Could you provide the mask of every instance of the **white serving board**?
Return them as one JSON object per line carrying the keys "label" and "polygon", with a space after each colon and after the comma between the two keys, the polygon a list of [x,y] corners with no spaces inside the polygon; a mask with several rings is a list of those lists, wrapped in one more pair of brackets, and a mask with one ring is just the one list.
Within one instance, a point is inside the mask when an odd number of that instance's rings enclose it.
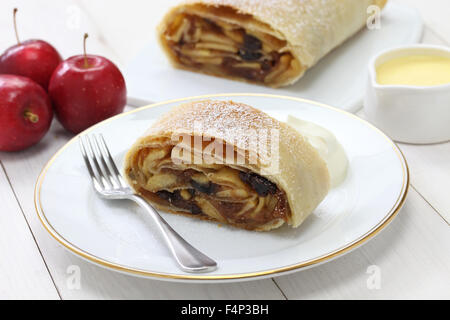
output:
{"label": "white serving board", "polygon": [[423,28],[422,20],[416,9],[390,2],[383,11],[379,29],[370,30],[365,28],[325,57],[314,67],[308,71],[302,79],[292,86],[277,89],[214,77],[176,69],[171,66],[163,53],[156,40],[156,32],[152,32],[152,38],[147,45],[131,62],[126,69],[125,74],[128,90],[129,104],[135,106],[141,106],[149,103],[197,95],[224,93],[264,93],[293,96],[305,98],[328,104],[348,111],[355,112],[362,106],[368,63],[371,57],[380,51],[390,47],[415,43],[420,40]]}

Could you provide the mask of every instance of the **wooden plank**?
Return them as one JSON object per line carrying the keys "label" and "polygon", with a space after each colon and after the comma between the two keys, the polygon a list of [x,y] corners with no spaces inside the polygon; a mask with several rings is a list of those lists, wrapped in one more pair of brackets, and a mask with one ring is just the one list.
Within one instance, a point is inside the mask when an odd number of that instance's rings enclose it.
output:
{"label": "wooden plank", "polygon": [[[392,224],[375,239],[357,250],[337,260],[318,267],[295,274],[274,279],[288,299],[419,299],[441,298],[448,299],[450,295],[450,258],[448,254],[450,247],[450,235],[448,227],[450,202],[448,195],[450,184],[450,143],[422,145],[399,144],[409,164],[413,188],[411,190],[404,208]],[[426,27],[422,42],[434,44],[445,44],[440,37]],[[380,271],[380,286],[378,290],[372,281],[377,271]],[[360,116],[364,117],[363,112],[359,112]],[[420,196],[415,189],[419,190]]]}
{"label": "wooden plank", "polygon": [[408,162],[411,175],[411,182],[414,187],[436,211],[444,219],[450,224],[450,199],[449,195],[450,185],[450,143],[443,143],[439,144],[425,145],[398,144],[404,154]]}
{"label": "wooden plank", "polygon": [[[409,166],[411,177],[411,183],[414,187],[436,211],[440,215],[450,224],[450,197],[448,197],[448,190],[450,190],[450,142],[437,144],[419,145],[398,143],[398,145],[406,157]],[[429,44],[445,45],[442,39],[426,26],[424,33],[422,42]],[[363,109],[357,114],[364,119],[364,112]]]}
{"label": "wooden plank", "polygon": [[3,168],[0,162],[0,201],[1,205],[0,214],[0,299],[59,299],[58,293],[49,273],[20,208],[11,189]]}
{"label": "wooden plank", "polygon": [[[50,237],[41,225],[35,211],[33,200],[34,183],[41,170],[53,153],[71,137],[58,123],[54,122],[51,130],[41,143],[29,149],[19,153],[6,154],[2,159],[20,203],[60,293],[63,299],[219,299],[283,299],[282,293],[270,279],[246,283],[240,283],[212,285],[168,283],[160,281],[141,279],[100,268],[82,260],[63,249],[54,239]],[[73,284],[73,270],[80,270],[80,288]],[[22,277],[27,277],[25,273]]]}
{"label": "wooden plank", "polygon": [[[189,285],[139,279],[106,270],[83,261],[62,249],[47,233],[42,227],[36,215],[33,200],[34,183],[41,169],[54,152],[72,137],[55,121],[52,126],[51,130],[39,144],[23,152],[4,155],[2,159],[24,212],[61,295],[65,299],[104,299],[131,298],[135,299],[150,298],[206,298],[241,298],[282,299],[283,297],[276,285],[270,280],[259,281],[249,284],[230,284],[214,286]],[[68,0],[58,1],[45,0],[37,2],[7,0],[0,2],[0,11],[6,17],[0,20],[0,29],[5,36],[0,39],[0,47],[7,47],[15,42],[12,26],[12,19],[6,18],[14,7],[18,7],[20,11],[18,18],[21,39],[34,38],[42,38],[52,43],[64,57],[80,53],[82,46],[82,35],[85,31],[90,33],[88,48],[89,52],[104,55],[120,65],[120,60],[109,47],[96,24],[77,2]],[[81,270],[81,288],[73,284],[73,270]],[[121,21],[118,25],[123,26],[127,22]],[[104,5],[109,7],[109,3],[103,2]],[[24,279],[28,274],[23,274]]]}
{"label": "wooden plank", "polygon": [[[291,275],[280,277],[275,280],[288,299],[450,299],[450,234],[448,226],[420,196],[413,188],[409,193],[404,207],[391,224],[374,239],[360,248],[345,256],[329,263]],[[380,280],[378,288],[376,279]]]}
{"label": "wooden plank", "polygon": [[[449,273],[446,257],[437,249],[442,248],[441,242],[448,243],[441,224],[436,223],[436,219],[442,219],[412,190],[406,207],[403,211],[410,212],[407,219],[402,217],[404,213],[377,239],[347,256],[320,267],[277,279],[278,284],[287,293],[289,298],[334,297],[343,298],[351,296],[355,298],[402,296],[406,297],[443,296],[442,288],[448,288],[448,277],[442,276],[442,271]],[[36,217],[32,201],[34,181],[43,165],[57,148],[71,137],[55,122],[49,135],[37,146],[24,152],[7,156],[4,163],[31,227],[61,294],[65,299],[126,298],[191,298],[282,299],[283,297],[271,280],[221,285],[198,285],[167,283],[130,277],[96,267],[66,252],[44,231]],[[4,36],[0,40],[2,48],[15,42],[11,20],[7,18],[14,5],[20,8],[19,27],[23,39],[34,37],[43,38],[55,45],[65,57],[81,52],[81,37],[84,32],[90,32],[89,52],[106,56],[121,66],[128,61],[145,43],[162,13],[155,10],[155,1],[139,2],[130,0],[125,7],[121,1],[57,1],[45,0],[37,2],[4,0],[0,2],[0,11],[5,18],[0,20],[0,29]],[[440,212],[450,207],[444,196],[448,176],[437,174],[448,168],[445,164],[449,156],[437,157],[435,152],[446,152],[448,147],[428,148],[409,146],[400,146],[409,160],[414,186]],[[368,276],[365,272],[371,262],[382,267],[382,290],[368,290],[365,286]],[[435,5],[446,1],[393,0],[423,6],[433,3],[434,12],[425,21],[432,20],[433,14],[444,14],[449,11]],[[81,272],[81,288],[77,289],[70,285],[70,266],[78,266]],[[436,228],[436,246],[430,243],[430,229]],[[441,21],[430,23],[444,39],[439,25]],[[429,261],[423,261],[425,246],[431,246],[425,258]],[[413,237],[418,242],[425,236],[427,244],[415,243]],[[434,287],[441,275],[441,289]],[[289,281],[290,277],[297,277],[302,281]],[[421,9],[427,16],[430,7]],[[429,185],[437,181],[434,191]],[[24,281],[31,281],[26,273]],[[418,254],[412,245],[418,245]],[[430,160],[432,169],[425,164]],[[434,173],[428,178],[427,170]],[[107,6],[108,14],[103,13]],[[28,287],[18,291],[27,291]],[[407,263],[402,265],[402,258]],[[423,215],[420,220],[418,212]],[[437,270],[437,275],[431,274]]]}

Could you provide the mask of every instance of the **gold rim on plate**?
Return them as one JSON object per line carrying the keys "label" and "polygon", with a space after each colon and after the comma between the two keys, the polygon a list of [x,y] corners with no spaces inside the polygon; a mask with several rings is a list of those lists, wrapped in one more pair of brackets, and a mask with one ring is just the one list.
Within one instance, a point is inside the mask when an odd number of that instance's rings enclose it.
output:
{"label": "gold rim on plate", "polygon": [[[67,249],[87,260],[101,266],[113,269],[120,272],[146,277],[153,277],[165,279],[196,280],[226,280],[255,278],[284,273],[295,270],[304,269],[311,266],[320,264],[338,257],[358,247],[376,235],[388,225],[398,213],[405,201],[409,187],[409,169],[405,157],[395,143],[380,130],[368,122],[349,112],[321,103],[301,98],[278,95],[266,94],[256,94],[233,93],[229,94],[214,94],[175,99],[144,106],[115,116],[105,120],[87,129],[70,140],[54,154],[44,167],[41,172],[36,182],[34,196],[35,208],[39,218],[44,227],[50,234],[54,238]],[[208,98],[233,97],[238,97],[241,96],[247,96],[275,98],[292,100],[322,107],[345,114],[367,125],[374,130],[390,143],[400,160],[403,170],[403,183],[401,191],[397,200],[393,206],[380,222],[365,234],[344,246],[333,251],[318,257],[292,265],[266,270],[256,272],[221,275],[201,275],[179,274],[170,274],[148,271],[134,268],[118,264],[108,261],[82,250],[71,243],[67,240],[54,229],[47,219],[41,203],[41,189],[46,173],[55,159],[69,146],[76,141],[79,135],[85,134],[107,122],[112,121],[120,117],[146,109],[166,104],[188,100]]]}

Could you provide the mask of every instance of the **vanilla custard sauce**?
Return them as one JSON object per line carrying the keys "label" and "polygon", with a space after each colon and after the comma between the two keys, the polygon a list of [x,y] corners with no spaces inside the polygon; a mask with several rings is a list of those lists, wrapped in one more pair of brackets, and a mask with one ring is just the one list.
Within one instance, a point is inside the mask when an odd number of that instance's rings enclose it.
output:
{"label": "vanilla custard sauce", "polygon": [[450,83],[450,58],[436,55],[409,55],[392,59],[385,62],[376,67],[377,83],[384,85],[399,85],[422,86],[435,86]]}

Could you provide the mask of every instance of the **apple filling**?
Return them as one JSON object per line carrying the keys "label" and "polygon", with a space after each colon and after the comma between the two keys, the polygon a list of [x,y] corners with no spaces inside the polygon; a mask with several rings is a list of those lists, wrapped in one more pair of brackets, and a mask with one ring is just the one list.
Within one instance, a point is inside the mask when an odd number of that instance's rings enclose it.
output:
{"label": "apple filling", "polygon": [[[297,73],[300,68],[300,64],[286,48],[286,41],[278,38],[271,34],[254,30],[247,30],[237,24],[231,22],[230,17],[240,16],[234,12],[226,12],[228,19],[224,20],[216,17],[201,15],[202,9],[195,13],[187,12],[181,12],[175,15],[164,32],[162,40],[177,63],[183,67],[195,71],[199,71],[209,74],[247,80],[253,82],[265,84],[276,84]],[[252,20],[251,16],[239,15],[248,20]]]}
{"label": "apple filling", "polygon": [[285,193],[278,188],[274,183],[256,173],[220,164],[192,164],[174,163],[171,158],[171,145],[159,149],[147,148],[143,149],[135,155],[132,166],[127,172],[139,193],[160,207],[172,211],[189,214],[230,224],[241,228],[253,230],[268,223],[275,223],[280,220],[285,220],[291,214]]}

